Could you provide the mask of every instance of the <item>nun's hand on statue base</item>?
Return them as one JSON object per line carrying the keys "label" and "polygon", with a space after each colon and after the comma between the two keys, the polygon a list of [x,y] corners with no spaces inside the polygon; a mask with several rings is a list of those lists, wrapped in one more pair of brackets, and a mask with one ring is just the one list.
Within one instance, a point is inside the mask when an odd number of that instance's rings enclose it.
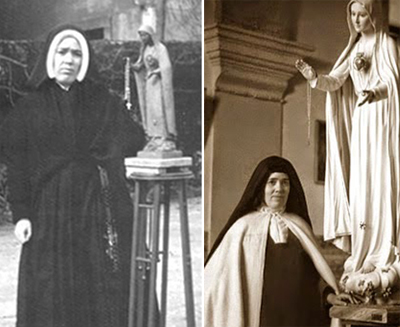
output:
{"label": "nun's hand on statue base", "polygon": [[310,81],[315,79],[316,77],[317,79],[317,74],[315,70],[308,64],[301,59],[296,61],[295,66],[304,77],[306,80]]}
{"label": "nun's hand on statue base", "polygon": [[23,218],[18,221],[15,226],[14,232],[16,237],[20,242],[22,244],[26,243],[31,238],[32,232],[32,225],[29,219],[25,218]]}
{"label": "nun's hand on statue base", "polygon": [[329,293],[327,297],[327,302],[331,304],[332,305],[342,306],[346,306],[349,304],[359,304],[360,302],[359,300],[351,295],[346,293],[341,293],[337,294],[333,293]]}

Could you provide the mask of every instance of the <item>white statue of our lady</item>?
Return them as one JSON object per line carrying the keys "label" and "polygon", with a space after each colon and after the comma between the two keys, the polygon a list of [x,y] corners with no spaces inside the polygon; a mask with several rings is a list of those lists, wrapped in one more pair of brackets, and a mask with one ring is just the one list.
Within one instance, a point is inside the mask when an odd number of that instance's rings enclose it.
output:
{"label": "white statue of our lady", "polygon": [[399,51],[395,41],[389,37],[383,25],[381,2],[376,0],[351,0],[347,7],[347,18],[350,35],[349,43],[328,75],[317,75],[314,69],[300,59],[295,65],[313,87],[327,92],[326,107],[327,139],[327,158],[325,188],[324,238],[331,241],[341,249],[351,253],[345,264],[341,283],[345,291],[359,293],[367,302],[373,297],[400,301],[400,262],[399,258],[400,240],[400,133],[399,82]]}

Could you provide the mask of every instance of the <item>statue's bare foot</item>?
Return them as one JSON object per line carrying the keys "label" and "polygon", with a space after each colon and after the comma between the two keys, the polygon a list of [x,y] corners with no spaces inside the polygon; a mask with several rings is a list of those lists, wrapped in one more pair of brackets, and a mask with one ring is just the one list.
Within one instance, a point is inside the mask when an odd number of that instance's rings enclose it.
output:
{"label": "statue's bare foot", "polygon": [[376,267],[374,266],[376,265],[374,265],[368,261],[365,261],[360,271],[361,273],[366,274],[374,271]]}

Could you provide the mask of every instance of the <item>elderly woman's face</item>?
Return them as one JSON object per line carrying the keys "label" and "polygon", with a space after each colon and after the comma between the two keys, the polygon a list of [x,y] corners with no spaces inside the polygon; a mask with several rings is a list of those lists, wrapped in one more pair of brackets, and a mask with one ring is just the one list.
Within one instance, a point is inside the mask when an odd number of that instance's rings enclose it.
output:
{"label": "elderly woman's face", "polygon": [[270,175],[265,186],[264,193],[264,199],[265,203],[270,209],[278,211],[284,209],[286,205],[288,198],[290,190],[290,181],[288,176],[286,173],[276,172]]}
{"label": "elderly woman's face", "polygon": [[354,27],[357,33],[359,33],[368,32],[372,27],[367,10],[360,4],[356,2],[351,5],[351,19]]}
{"label": "elderly woman's face", "polygon": [[76,79],[80,69],[82,61],[82,51],[80,46],[76,39],[71,37],[65,37],[58,45],[55,53],[54,60],[54,66],[55,78],[57,82],[64,86],[70,86]]}

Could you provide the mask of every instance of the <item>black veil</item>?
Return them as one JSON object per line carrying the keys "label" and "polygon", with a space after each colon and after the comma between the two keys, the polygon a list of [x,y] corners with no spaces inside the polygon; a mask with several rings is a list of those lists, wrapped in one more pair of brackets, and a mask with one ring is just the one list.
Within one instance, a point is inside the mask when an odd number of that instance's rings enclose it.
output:
{"label": "black veil", "polygon": [[264,203],[264,191],[265,185],[270,175],[275,172],[287,173],[290,181],[290,191],[286,207],[286,212],[295,214],[303,218],[311,227],[311,222],[309,216],[304,191],[299,178],[292,164],[286,159],[276,156],[272,156],[264,159],[260,162],[254,171],[250,179],[238,204],[231,215],[228,221],[218,236],[211,249],[206,261],[206,264],[221,242],[223,238],[231,226],[240,218],[247,214],[260,208]]}

